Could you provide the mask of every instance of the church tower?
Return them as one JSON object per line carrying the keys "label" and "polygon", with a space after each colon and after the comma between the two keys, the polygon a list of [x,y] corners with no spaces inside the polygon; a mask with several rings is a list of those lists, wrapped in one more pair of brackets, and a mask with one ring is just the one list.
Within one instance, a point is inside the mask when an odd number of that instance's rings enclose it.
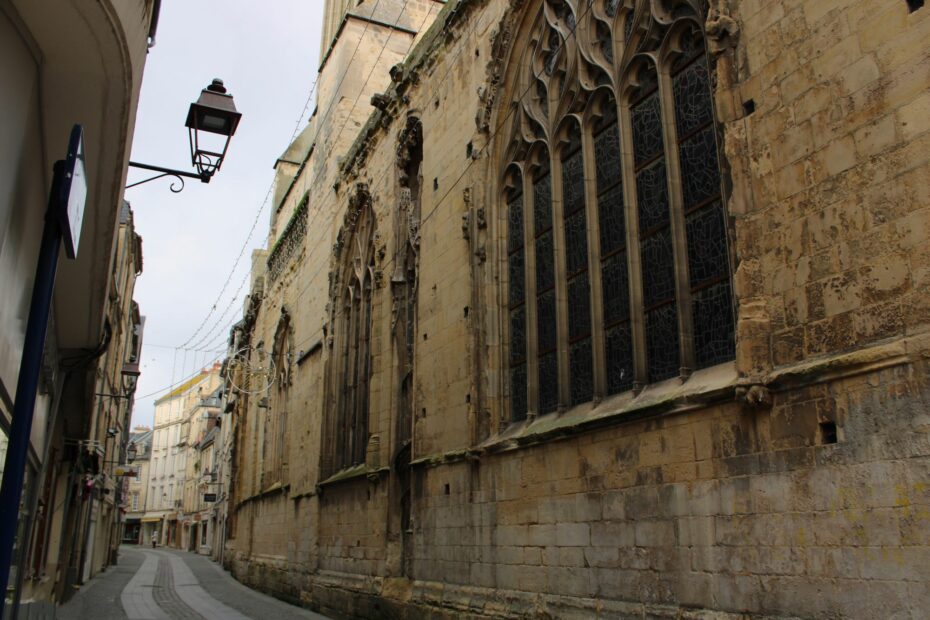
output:
{"label": "church tower", "polygon": [[[422,34],[427,31],[438,14],[446,4],[446,0],[324,0],[325,5],[321,54],[316,94],[316,108],[308,124],[276,162],[277,178],[269,240],[269,246],[273,244],[291,215],[291,210],[282,204],[289,193],[300,195],[312,185],[317,189],[332,186],[337,167],[332,162],[345,155],[357,136],[358,128],[364,125],[374,110],[371,104],[372,95],[384,92],[390,84],[390,68],[404,61]],[[311,170],[312,174],[299,174],[303,168]]]}

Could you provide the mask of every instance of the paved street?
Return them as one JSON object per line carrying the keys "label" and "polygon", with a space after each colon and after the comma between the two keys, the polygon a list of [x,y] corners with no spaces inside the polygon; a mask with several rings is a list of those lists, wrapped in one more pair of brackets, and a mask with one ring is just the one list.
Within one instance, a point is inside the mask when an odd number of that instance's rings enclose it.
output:
{"label": "paved street", "polygon": [[60,608],[58,617],[65,620],[78,620],[91,618],[95,620],[261,620],[273,617],[277,620],[328,620],[324,616],[288,604],[245,587],[214,563],[203,556],[166,549],[155,549],[122,546],[119,563],[85,584],[71,600]]}

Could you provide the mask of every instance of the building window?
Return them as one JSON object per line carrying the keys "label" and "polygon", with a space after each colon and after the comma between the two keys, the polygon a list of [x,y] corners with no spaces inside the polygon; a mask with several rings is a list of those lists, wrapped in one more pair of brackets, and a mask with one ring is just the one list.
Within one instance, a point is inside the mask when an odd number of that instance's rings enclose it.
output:
{"label": "building window", "polygon": [[132,496],[132,511],[134,512],[138,511],[139,501],[139,497],[138,493],[133,493]]}
{"label": "building window", "polygon": [[510,416],[513,421],[562,409],[675,377],[686,379],[693,371],[733,359],[735,349],[730,255],[709,69],[703,34],[704,2],[683,0],[667,11],[660,2],[603,0],[548,0],[537,3],[525,44],[516,43],[507,78],[514,94],[505,110],[501,200],[507,277],[504,329],[507,333]]}
{"label": "building window", "polygon": [[367,188],[360,185],[352,197],[337,247],[340,258],[338,277],[334,278],[333,313],[333,352],[330,367],[334,408],[330,470],[335,471],[365,462],[368,438],[369,394],[369,380],[371,372],[370,345],[372,322],[372,297],[375,275],[375,260],[374,245],[375,223]]}

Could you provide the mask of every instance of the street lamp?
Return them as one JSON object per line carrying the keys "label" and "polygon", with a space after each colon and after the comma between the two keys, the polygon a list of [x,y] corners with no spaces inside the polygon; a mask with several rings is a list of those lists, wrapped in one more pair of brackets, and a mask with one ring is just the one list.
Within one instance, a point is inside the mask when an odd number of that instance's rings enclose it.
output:
{"label": "street lamp", "polygon": [[[196,169],[196,173],[130,161],[128,166],[161,173],[155,176],[127,185],[126,189],[167,176],[175,177],[181,185],[172,184],[169,189],[176,194],[184,189],[184,178],[193,178],[205,183],[209,183],[213,175],[220,169],[225,157],[231,138],[235,133],[242,115],[237,111],[232,95],[228,94],[222,80],[214,79],[211,84],[202,90],[199,99],[190,105],[185,125],[189,131],[189,140],[192,166]],[[203,146],[212,140],[205,134],[215,134],[225,139],[219,147]]]}
{"label": "street lamp", "polygon": [[[191,104],[185,125],[189,130],[189,138],[193,165],[201,176],[201,180],[206,183],[221,166],[230,140],[237,128],[241,115],[236,109],[232,95],[228,94],[222,80],[214,79],[210,85],[203,89],[197,102]],[[203,131],[226,137],[221,152],[207,150],[200,145],[200,135]]]}
{"label": "street lamp", "polygon": [[126,453],[128,463],[132,463],[135,459],[137,455],[137,447],[135,443],[130,443],[127,448]]}

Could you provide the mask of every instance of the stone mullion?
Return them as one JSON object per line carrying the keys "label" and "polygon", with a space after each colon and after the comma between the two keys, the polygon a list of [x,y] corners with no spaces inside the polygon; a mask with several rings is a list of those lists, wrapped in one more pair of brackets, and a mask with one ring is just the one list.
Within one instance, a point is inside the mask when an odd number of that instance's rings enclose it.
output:
{"label": "stone mullion", "polygon": [[533,173],[531,166],[525,166],[521,176],[523,187],[524,274],[525,278],[524,288],[526,312],[526,350],[527,396],[527,418],[535,416],[539,410],[538,354],[537,331],[537,303],[535,274],[536,264],[535,237],[533,231],[534,196],[532,179]]}
{"label": "stone mullion", "polygon": [[590,335],[592,348],[594,389],[593,394],[593,402],[598,402],[606,395],[607,391],[606,334],[604,327],[602,279],[601,267],[600,224],[598,209],[598,198],[594,142],[592,130],[592,121],[588,118],[588,126],[582,126],[582,143],[583,163],[588,256],[588,273],[590,290],[589,294],[591,306],[591,330]]}
{"label": "stone mullion", "polygon": [[564,229],[563,187],[562,178],[561,148],[549,148],[550,182],[550,198],[553,244],[553,249],[556,308],[556,350],[558,385],[558,409],[562,410],[571,405],[569,350],[568,302]]}
{"label": "stone mullion", "polygon": [[630,305],[630,321],[633,346],[634,370],[633,392],[641,390],[648,382],[648,369],[643,288],[642,279],[642,264],[639,239],[638,200],[636,193],[636,176],[634,167],[631,112],[627,98],[617,97],[618,107],[618,128],[620,136],[621,161],[627,252],[627,263]]}
{"label": "stone mullion", "polygon": [[686,227],[683,202],[680,163],[678,153],[677,129],[675,125],[675,109],[671,78],[666,68],[660,67],[658,74],[659,96],[665,153],[669,201],[670,221],[675,268],[675,281],[679,336],[680,378],[687,378],[695,367],[695,356],[693,338],[693,323],[690,282],[689,278]]}

